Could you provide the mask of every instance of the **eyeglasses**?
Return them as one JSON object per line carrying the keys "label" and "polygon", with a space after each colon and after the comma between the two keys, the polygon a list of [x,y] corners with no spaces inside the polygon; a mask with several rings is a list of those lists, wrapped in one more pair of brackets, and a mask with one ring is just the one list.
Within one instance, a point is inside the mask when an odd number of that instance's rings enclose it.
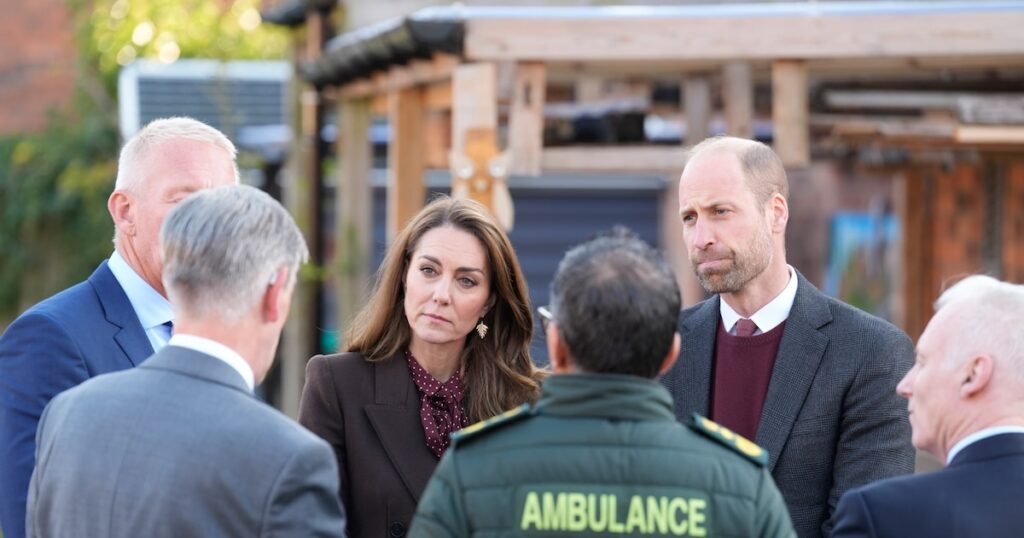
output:
{"label": "eyeglasses", "polygon": [[542,329],[546,332],[553,318],[551,313],[547,306],[539,306],[537,309],[537,313],[539,314],[542,327]]}

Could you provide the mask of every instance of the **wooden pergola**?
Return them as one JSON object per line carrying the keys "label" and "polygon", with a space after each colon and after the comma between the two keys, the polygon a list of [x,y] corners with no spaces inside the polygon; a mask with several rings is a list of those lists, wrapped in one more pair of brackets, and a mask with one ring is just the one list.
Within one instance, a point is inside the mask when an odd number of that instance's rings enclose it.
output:
{"label": "wooden pergola", "polygon": [[[424,169],[447,168],[448,150],[462,151],[468,130],[489,130],[497,143],[500,109],[504,111],[513,175],[537,175],[547,170],[608,171],[652,170],[678,173],[684,163],[678,146],[543,147],[545,90],[549,81],[590,74],[678,79],[682,84],[688,143],[705,138],[712,113],[712,78],[719,77],[726,131],[741,136],[752,136],[755,78],[766,75],[771,79],[773,143],[788,168],[806,167],[810,161],[808,80],[875,75],[920,77],[950,69],[1024,66],[1024,2],[957,1],[953,2],[819,3],[668,7],[443,7],[423,9],[406,17],[347,33],[332,41],[318,61],[303,66],[303,77],[332,95],[339,105],[341,180],[338,203],[340,251],[363,261],[369,256],[370,150],[366,135],[372,113],[386,114],[392,132],[388,155],[388,228],[390,237],[425,202]],[[342,284],[342,303],[355,305],[368,276],[355,268]],[[985,137],[986,129],[978,127],[969,136]]]}

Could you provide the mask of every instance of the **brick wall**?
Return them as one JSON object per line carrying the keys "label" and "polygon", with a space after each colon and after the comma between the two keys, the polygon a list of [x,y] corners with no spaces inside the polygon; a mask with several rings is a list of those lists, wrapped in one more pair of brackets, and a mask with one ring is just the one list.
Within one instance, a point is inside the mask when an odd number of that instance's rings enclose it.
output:
{"label": "brick wall", "polygon": [[0,33],[3,37],[3,47],[0,51],[0,135],[41,130],[46,124],[48,110],[68,104],[73,94],[76,52],[74,48],[71,24],[64,0],[0,0],[0,12],[5,13],[0,19]]}

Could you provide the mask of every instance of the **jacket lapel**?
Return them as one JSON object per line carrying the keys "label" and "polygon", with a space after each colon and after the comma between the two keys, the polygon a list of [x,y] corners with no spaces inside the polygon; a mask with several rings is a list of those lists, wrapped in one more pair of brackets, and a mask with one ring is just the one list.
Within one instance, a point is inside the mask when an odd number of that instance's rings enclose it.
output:
{"label": "jacket lapel", "polygon": [[678,360],[680,364],[674,383],[673,389],[677,419],[688,421],[694,412],[707,416],[709,407],[710,382],[712,375],[714,345],[719,317],[719,298],[717,296],[704,302],[698,309],[683,322],[681,331],[682,351]]}
{"label": "jacket lapel", "polygon": [[807,395],[829,341],[828,337],[818,330],[833,320],[825,299],[803,276],[797,273],[798,283],[797,294],[786,323],[773,369],[756,438],[757,443],[769,452],[769,470],[773,470]]}
{"label": "jacket lapel", "polygon": [[365,411],[374,430],[383,445],[386,454],[397,471],[410,494],[417,502],[437,464],[437,459],[427,446],[419,413],[419,398],[409,373],[404,357],[397,355],[374,364],[375,403],[366,405]]}
{"label": "jacket lapel", "polygon": [[89,278],[108,321],[119,328],[113,336],[132,366],[137,366],[154,353],[152,346],[134,311],[124,291],[104,261]]}

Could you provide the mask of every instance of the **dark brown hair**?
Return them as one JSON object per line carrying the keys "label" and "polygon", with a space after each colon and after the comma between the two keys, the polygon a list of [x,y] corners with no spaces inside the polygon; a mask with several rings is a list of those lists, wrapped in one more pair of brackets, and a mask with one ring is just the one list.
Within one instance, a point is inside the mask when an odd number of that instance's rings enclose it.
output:
{"label": "dark brown hair", "polygon": [[404,279],[413,253],[423,235],[435,228],[450,226],[470,233],[480,241],[487,255],[491,292],[495,299],[494,305],[483,317],[490,330],[482,340],[473,330],[467,336],[460,360],[464,366],[466,407],[469,419],[474,422],[493,416],[518,405],[536,400],[543,372],[532,365],[529,350],[533,329],[533,322],[526,284],[513,248],[507,236],[485,207],[477,202],[441,196],[432,201],[413,218],[391,244],[377,273],[377,282],[369,301],[357,315],[347,335],[348,351],[359,352],[368,361],[384,360],[408,348],[412,333],[404,312]]}

